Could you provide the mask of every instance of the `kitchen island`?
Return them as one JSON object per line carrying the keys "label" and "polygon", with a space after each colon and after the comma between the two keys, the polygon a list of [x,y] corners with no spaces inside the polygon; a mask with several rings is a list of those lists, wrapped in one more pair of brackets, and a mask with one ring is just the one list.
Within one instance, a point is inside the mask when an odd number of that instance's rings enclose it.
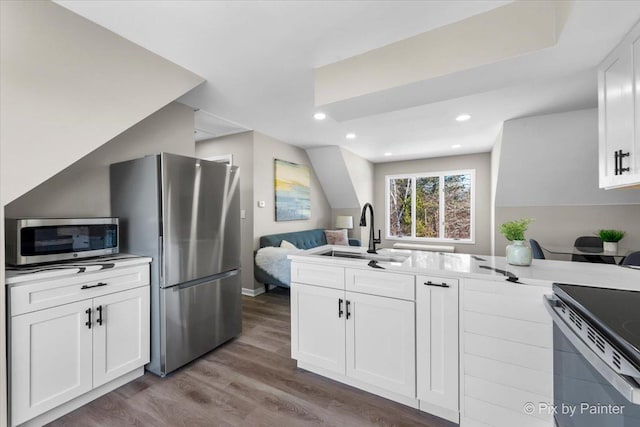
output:
{"label": "kitchen island", "polygon": [[323,246],[289,255],[292,262],[291,310],[292,316],[292,355],[299,367],[467,426],[553,426],[552,413],[525,410],[528,402],[553,402],[553,345],[552,322],[543,304],[543,296],[551,292],[552,283],[559,282],[640,291],[640,271],[613,265],[537,260],[529,267],[509,266],[503,257],[387,249],[379,250],[377,255],[367,254],[365,248],[350,248],[342,246]]}

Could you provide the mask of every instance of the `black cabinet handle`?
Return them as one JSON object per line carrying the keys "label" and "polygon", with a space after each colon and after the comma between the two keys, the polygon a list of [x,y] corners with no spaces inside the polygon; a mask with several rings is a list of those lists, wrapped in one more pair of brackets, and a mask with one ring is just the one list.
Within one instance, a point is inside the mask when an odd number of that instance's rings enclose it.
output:
{"label": "black cabinet handle", "polygon": [[96,308],[96,309],[98,312],[98,317],[97,322],[100,326],[101,325],[103,324],[103,320],[102,316],[103,312],[103,308],[101,305]]}
{"label": "black cabinet handle", "polygon": [[445,282],[439,283],[435,283],[431,281],[428,281],[424,283],[424,285],[431,286],[435,286],[445,288],[449,288],[450,286]]}
{"label": "black cabinet handle", "polygon": [[100,282],[95,285],[84,285],[80,288],[83,289],[88,289],[98,287],[106,286],[107,284],[108,283]]}
{"label": "black cabinet handle", "polygon": [[343,299],[339,299],[338,310],[338,316],[340,319],[343,313],[344,313],[342,309]]}
{"label": "black cabinet handle", "polygon": [[351,315],[350,310],[349,310],[351,302],[348,299],[346,302],[346,319],[349,319]]}
{"label": "black cabinet handle", "polygon": [[92,314],[92,309],[90,308],[86,310],[85,313],[88,314],[88,320],[89,321],[85,322],[86,327],[87,325],[89,330],[90,328],[91,330],[92,322],[91,318]]}
{"label": "black cabinet handle", "polygon": [[630,167],[623,168],[623,158],[628,157],[630,156],[630,152],[625,152],[624,153],[622,149],[618,150],[614,153],[615,167],[615,175],[621,175],[625,172],[629,172],[630,171]]}

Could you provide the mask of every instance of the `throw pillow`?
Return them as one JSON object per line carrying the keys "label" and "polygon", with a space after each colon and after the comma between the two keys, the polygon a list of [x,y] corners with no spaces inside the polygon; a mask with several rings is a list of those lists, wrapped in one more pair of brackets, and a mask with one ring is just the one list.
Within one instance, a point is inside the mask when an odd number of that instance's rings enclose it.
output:
{"label": "throw pillow", "polygon": [[341,245],[348,246],[349,244],[347,230],[343,229],[344,230],[326,230],[324,231],[328,245]]}
{"label": "throw pillow", "polygon": [[280,246],[280,248],[294,249],[298,249],[294,244],[288,241],[284,240],[282,240]]}

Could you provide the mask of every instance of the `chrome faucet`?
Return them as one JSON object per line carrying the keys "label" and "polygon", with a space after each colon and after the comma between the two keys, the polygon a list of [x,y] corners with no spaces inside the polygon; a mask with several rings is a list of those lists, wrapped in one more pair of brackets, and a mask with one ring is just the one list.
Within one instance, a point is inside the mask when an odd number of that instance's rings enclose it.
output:
{"label": "chrome faucet", "polygon": [[369,207],[371,221],[369,237],[368,253],[377,254],[375,245],[381,243],[380,230],[378,230],[378,237],[376,240],[374,233],[374,212],[373,208],[371,204],[367,202],[364,206],[362,210],[360,221],[360,226],[363,227],[367,226],[366,219],[366,211]]}

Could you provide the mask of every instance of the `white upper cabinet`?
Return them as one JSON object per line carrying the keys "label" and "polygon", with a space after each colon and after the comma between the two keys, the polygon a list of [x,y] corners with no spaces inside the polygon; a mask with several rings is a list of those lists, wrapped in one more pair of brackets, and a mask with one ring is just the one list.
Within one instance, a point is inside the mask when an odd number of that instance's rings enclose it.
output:
{"label": "white upper cabinet", "polygon": [[635,186],[640,184],[640,115],[640,25],[637,25],[602,63],[598,70],[599,135],[599,188],[611,188]]}

